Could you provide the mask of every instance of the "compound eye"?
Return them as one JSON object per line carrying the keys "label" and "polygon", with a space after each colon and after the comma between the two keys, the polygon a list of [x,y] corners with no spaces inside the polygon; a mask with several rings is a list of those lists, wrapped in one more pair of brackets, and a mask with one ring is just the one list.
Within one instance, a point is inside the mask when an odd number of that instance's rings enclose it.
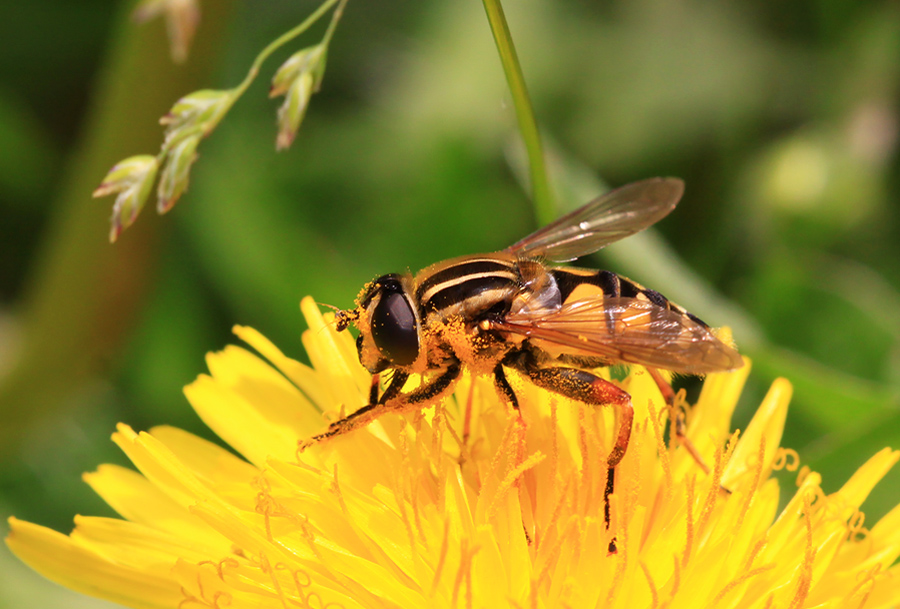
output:
{"label": "compound eye", "polygon": [[385,291],[371,313],[371,327],[373,340],[377,348],[392,364],[400,366],[412,364],[417,359],[419,349],[416,319],[411,306],[407,298],[401,291]]}

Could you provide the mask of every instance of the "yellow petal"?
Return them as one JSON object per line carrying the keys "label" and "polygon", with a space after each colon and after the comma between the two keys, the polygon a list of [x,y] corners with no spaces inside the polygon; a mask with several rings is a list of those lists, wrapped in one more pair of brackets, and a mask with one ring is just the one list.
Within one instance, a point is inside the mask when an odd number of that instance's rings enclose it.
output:
{"label": "yellow petal", "polygon": [[852,475],[850,479],[830,498],[844,508],[841,518],[849,518],[862,504],[876,485],[900,459],[900,451],[893,451],[889,448],[884,448],[872,457]]}
{"label": "yellow petal", "polygon": [[[606,525],[606,458],[618,427],[615,409],[591,407],[538,389],[517,374],[509,374],[522,406],[515,414],[497,396],[490,378],[462,378],[454,395],[419,412],[387,415],[380,421],[297,454],[297,442],[324,428],[321,407],[331,416],[367,399],[370,376],[357,364],[351,338],[337,332],[309,300],[303,306],[313,329],[305,335],[315,369],[291,360],[251,329],[236,330],[276,367],[243,349],[230,348],[209,357],[211,376],[202,376],[185,391],[203,418],[251,463],[213,444],[176,429],[161,426],[141,435],[122,425],[114,437],[141,473],[105,466],[85,479],[129,521],[80,517],[70,538],[16,522],[10,545],[21,545],[25,526],[33,564],[73,585],[97,582],[88,592],[135,606],[160,606],[154,588],[165,589],[167,606],[268,607],[558,607],[766,609],[777,607],[893,607],[900,570],[891,566],[900,553],[900,506],[866,532],[859,506],[899,455],[887,450],[876,455],[835,494],[824,496],[817,473],[806,473],[779,515],[779,483],[770,476],[791,391],[788,381],[777,380],[727,461],[724,446],[732,412],[748,370],[709,376],[697,407],[689,410],[689,435],[715,470],[707,475],[682,449],[664,445],[665,413],[656,383],[637,367],[620,384],[632,394],[636,419],[628,452],[618,467]],[[147,589],[148,601],[131,598]]]}
{"label": "yellow petal", "polygon": [[722,483],[727,488],[733,488],[737,481],[748,476],[758,476],[758,483],[767,477],[779,446],[787,414],[787,409],[792,393],[792,386],[786,379],[778,378],[773,383],[748,426],[746,431],[742,434],[730,461],[723,474]]}
{"label": "yellow petal", "polygon": [[239,395],[210,377],[203,375],[185,388],[185,394],[198,415],[213,431],[253,464],[262,467],[270,456],[288,460],[296,453],[298,441],[303,437],[298,430],[280,421],[274,421],[256,408],[254,402]]}
{"label": "yellow petal", "polygon": [[46,528],[10,517],[9,523],[11,531],[6,544],[24,562],[49,579],[76,591],[138,609],[170,609],[177,606],[183,598],[178,585],[172,579],[135,567],[112,563],[97,553],[77,543],[69,537]]}
{"label": "yellow petal", "polygon": [[295,429],[298,435],[304,435],[321,423],[321,418],[317,410],[296,386],[260,358],[244,349],[232,346],[208,355],[207,362],[211,375],[216,382],[253,404],[259,414],[274,423]]}
{"label": "yellow petal", "polygon": [[298,361],[288,357],[276,346],[264,336],[253,328],[244,326],[234,326],[233,331],[237,336],[247,343],[263,356],[302,391],[316,407],[320,412],[326,410],[330,405],[324,388],[315,370]]}
{"label": "yellow petal", "polygon": [[322,375],[322,384],[332,397],[333,409],[338,411],[342,406],[347,412],[351,412],[366,404],[368,397],[369,377],[356,362],[348,357],[346,340],[348,336],[336,334],[333,324],[326,323],[314,301],[308,297],[301,302],[301,308],[310,329],[303,333],[303,343],[316,371]]}
{"label": "yellow petal", "polygon": [[229,548],[226,540],[206,526],[186,509],[168,497],[142,475],[132,470],[113,465],[102,465],[96,472],[84,475],[85,481],[112,507],[123,517],[135,523],[143,524],[169,533],[177,538],[190,538],[222,553],[227,552]]}

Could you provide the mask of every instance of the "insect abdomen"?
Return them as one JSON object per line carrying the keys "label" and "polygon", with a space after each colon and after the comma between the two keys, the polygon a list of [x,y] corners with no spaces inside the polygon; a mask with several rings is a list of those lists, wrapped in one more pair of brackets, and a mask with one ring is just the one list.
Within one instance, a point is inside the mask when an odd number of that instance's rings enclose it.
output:
{"label": "insect abdomen", "polygon": [[565,269],[557,268],[550,271],[555,278],[564,303],[601,291],[604,298],[643,298],[662,308],[668,309],[684,315],[705,327],[710,327],[705,322],[656,291],[645,287],[631,280],[609,271],[596,271],[584,269]]}

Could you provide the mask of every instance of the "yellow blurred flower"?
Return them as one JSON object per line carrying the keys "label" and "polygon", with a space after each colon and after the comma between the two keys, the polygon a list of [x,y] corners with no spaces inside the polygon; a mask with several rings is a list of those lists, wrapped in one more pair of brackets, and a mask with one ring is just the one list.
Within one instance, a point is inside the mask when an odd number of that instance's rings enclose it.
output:
{"label": "yellow blurred flower", "polygon": [[[779,489],[771,470],[797,465],[797,454],[778,448],[792,387],[784,380],[776,380],[746,431],[730,435],[730,417],[750,368],[709,376],[691,413],[688,433],[714,471],[707,476],[683,449],[664,444],[664,404],[650,376],[637,368],[621,383],[632,394],[636,421],[629,451],[618,469],[609,531],[604,522],[605,458],[615,426],[612,409],[592,409],[517,382],[527,429],[520,426],[498,399],[489,380],[463,378],[454,396],[414,416],[387,415],[368,427],[298,453],[298,442],[324,429],[326,418],[364,405],[371,380],[358,363],[351,337],[336,333],[308,298],[302,305],[310,327],[303,337],[313,368],[288,358],[252,328],[235,330],[259,355],[235,346],[208,356],[209,371],[185,390],[203,421],[245,458],[169,426],[138,434],[123,424],[113,437],[141,473],[108,464],[84,478],[124,519],[79,517],[70,536],[12,518],[8,544],[21,559],[51,579],[82,592],[138,608],[519,607],[726,608],[895,607],[900,589],[900,505],[869,530],[858,507],[899,456],[888,448],[874,455],[836,494],[823,494],[818,473],[801,472],[796,493],[779,515]],[[618,552],[606,551],[614,536]]]}

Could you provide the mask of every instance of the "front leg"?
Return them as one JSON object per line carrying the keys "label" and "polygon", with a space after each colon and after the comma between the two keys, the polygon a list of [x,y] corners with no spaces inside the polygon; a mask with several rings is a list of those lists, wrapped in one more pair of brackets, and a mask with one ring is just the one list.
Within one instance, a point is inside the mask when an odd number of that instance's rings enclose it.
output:
{"label": "front leg", "polygon": [[385,412],[385,404],[400,395],[403,386],[409,378],[409,374],[395,370],[390,382],[381,397],[374,401],[377,396],[377,375],[373,377],[373,386],[370,395],[370,403],[348,415],[330,424],[328,430],[309,439],[300,442],[299,447],[301,452],[310,446],[332,437],[344,434],[358,427],[364,426],[376,419]]}
{"label": "front leg", "polygon": [[676,439],[687,451],[707,476],[710,474],[710,469],[691,440],[687,437],[686,432],[685,414],[681,409],[675,407],[675,393],[671,385],[656,368],[646,367],[647,371],[656,384],[671,414],[671,433]]}
{"label": "front leg", "polygon": [[378,400],[363,407],[341,419],[330,424],[328,430],[300,443],[301,452],[310,446],[333,437],[341,435],[368,424],[388,412],[404,412],[413,408],[423,407],[426,401],[439,399],[451,391],[462,371],[459,362],[454,362],[432,380],[407,393],[403,393],[402,389],[409,377],[408,373],[395,370],[394,374],[388,386]]}

